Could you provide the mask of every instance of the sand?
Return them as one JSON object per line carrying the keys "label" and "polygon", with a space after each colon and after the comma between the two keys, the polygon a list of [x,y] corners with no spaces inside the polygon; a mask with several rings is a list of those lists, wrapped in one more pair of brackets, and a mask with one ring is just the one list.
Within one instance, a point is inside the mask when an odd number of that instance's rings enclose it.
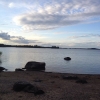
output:
{"label": "sand", "polygon": [[[25,71],[23,72],[1,72],[0,75],[0,100],[100,100],[100,75],[89,75],[73,74],[55,73],[40,72],[32,71]],[[12,89],[15,82],[17,82],[18,81],[26,81],[36,85],[40,88],[45,92],[44,94],[35,96],[33,93],[28,93],[23,91],[19,92],[16,92]],[[65,80],[61,77],[64,75],[65,76],[76,76],[83,79],[83,78],[87,80],[88,84],[76,83],[76,80]],[[35,82],[35,80],[42,80],[39,82]]]}

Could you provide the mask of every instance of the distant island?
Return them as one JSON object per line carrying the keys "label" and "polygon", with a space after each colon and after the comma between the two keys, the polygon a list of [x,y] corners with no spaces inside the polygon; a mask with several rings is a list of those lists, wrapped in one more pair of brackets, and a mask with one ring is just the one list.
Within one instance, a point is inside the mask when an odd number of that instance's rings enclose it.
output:
{"label": "distant island", "polygon": [[12,45],[0,44],[0,47],[10,47],[23,48],[45,48],[58,49],[82,49],[95,50],[100,50],[100,49],[96,48],[60,48],[59,46],[55,46],[47,47],[36,45],[32,46],[34,45]]}

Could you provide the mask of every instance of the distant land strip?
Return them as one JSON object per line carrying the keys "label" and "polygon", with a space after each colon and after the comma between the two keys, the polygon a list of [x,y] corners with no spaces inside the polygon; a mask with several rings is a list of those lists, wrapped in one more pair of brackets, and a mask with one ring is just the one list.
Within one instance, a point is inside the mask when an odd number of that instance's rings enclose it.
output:
{"label": "distant land strip", "polygon": [[36,45],[32,46],[34,45],[12,45],[0,44],[0,47],[11,47],[24,48],[46,48],[59,49],[87,49],[91,50],[89,49],[94,50],[100,50],[100,49],[96,48],[60,48],[59,46],[55,46],[47,47]]}

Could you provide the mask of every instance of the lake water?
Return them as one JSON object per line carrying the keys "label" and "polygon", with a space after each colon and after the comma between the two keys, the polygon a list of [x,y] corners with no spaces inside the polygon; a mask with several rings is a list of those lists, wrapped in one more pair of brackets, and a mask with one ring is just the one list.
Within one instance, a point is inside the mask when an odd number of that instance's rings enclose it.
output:
{"label": "lake water", "polygon": [[[39,48],[41,49],[35,48],[0,48],[0,51],[2,51],[2,56],[1,54],[0,59],[1,61],[0,66],[4,67],[8,69],[8,71],[14,71],[16,67],[17,68],[23,68],[28,61],[34,61],[45,62],[46,64],[46,72],[55,72],[66,73],[70,73],[87,74],[100,74],[100,50],[93,50],[77,49],[47,49]],[[65,62],[64,57],[68,57],[68,56],[72,58],[72,60],[70,61],[66,61]]]}

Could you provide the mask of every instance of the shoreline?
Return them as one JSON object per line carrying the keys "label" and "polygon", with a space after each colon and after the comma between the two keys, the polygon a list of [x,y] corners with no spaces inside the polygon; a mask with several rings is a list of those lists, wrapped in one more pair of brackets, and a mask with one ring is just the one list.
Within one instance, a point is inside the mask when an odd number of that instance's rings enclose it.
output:
{"label": "shoreline", "polygon": [[[23,72],[43,72],[43,73],[55,73],[55,74],[69,74],[69,75],[100,75],[100,74],[96,74],[96,73],[92,74],[91,73],[90,74],[87,74],[87,73],[66,73],[66,72],[64,73],[64,72],[49,72],[49,71],[27,71],[25,70]],[[13,73],[16,72],[15,70],[14,71],[1,71],[5,73]],[[18,71],[17,71],[18,72]],[[19,72],[20,72],[20,71]],[[21,72],[22,72],[22,71]]]}
{"label": "shoreline", "polygon": [[[47,72],[35,71],[31,71],[17,72],[13,72],[9,71],[11,72],[1,72],[0,75],[0,100],[27,100],[56,100],[54,99],[59,100],[100,100],[100,95],[99,97],[100,91],[100,75],[94,74],[82,74],[64,73]],[[17,81],[26,81],[36,85],[42,89],[43,91],[44,89],[45,94],[36,96],[32,93],[27,93],[22,91],[20,92],[15,92],[12,88],[15,82],[19,82]],[[73,80],[74,79],[67,80],[69,79],[64,79],[63,76],[76,76],[81,79],[85,79],[87,82],[86,84],[78,83],[77,83],[75,79]],[[40,81],[35,81],[37,80],[42,80]]]}

